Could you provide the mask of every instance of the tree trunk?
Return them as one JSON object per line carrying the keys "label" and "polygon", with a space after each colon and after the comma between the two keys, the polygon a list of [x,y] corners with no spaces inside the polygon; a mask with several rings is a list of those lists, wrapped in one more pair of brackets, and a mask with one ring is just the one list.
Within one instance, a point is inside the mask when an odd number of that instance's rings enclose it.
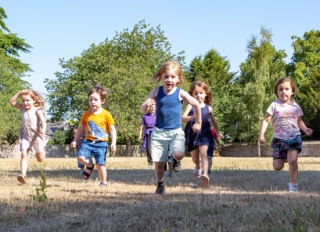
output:
{"label": "tree trunk", "polygon": [[126,148],[124,152],[123,156],[126,157],[128,156],[131,150],[131,139],[129,138],[127,139],[126,140]]}
{"label": "tree trunk", "polygon": [[258,157],[261,157],[261,151],[260,146],[260,142],[258,140]]}

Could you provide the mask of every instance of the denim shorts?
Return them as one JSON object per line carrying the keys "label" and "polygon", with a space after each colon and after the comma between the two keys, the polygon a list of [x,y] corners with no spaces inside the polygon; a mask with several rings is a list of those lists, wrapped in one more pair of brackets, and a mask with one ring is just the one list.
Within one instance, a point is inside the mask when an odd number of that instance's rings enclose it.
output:
{"label": "denim shorts", "polygon": [[106,161],[106,156],[108,144],[108,142],[104,141],[98,141],[93,143],[93,141],[89,140],[83,140],[81,147],[78,152],[76,157],[80,157],[81,156],[86,158],[89,159],[90,163],[92,163],[92,154],[94,155],[96,162],[96,164],[105,165]]}
{"label": "denim shorts", "polygon": [[180,152],[184,153],[185,151],[185,136],[184,132],[181,128],[170,130],[163,130],[156,128],[155,129],[151,135],[151,150],[152,160],[155,162],[167,162],[167,156],[171,157],[171,154],[175,152]]}
{"label": "denim shorts", "polygon": [[273,155],[273,159],[287,159],[287,153],[288,149],[297,149],[299,154],[301,152],[302,142],[300,135],[295,137],[287,140],[285,139],[283,139],[273,138],[273,140],[271,144],[271,146],[274,150]]}

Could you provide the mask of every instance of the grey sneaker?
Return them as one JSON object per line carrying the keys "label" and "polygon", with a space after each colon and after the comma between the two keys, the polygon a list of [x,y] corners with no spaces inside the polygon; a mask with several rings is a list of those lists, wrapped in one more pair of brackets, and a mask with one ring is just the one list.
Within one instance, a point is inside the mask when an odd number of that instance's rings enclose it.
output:
{"label": "grey sneaker", "polygon": [[157,194],[161,195],[166,193],[166,192],[165,188],[164,183],[158,183],[157,190],[156,188],[155,194]]}
{"label": "grey sneaker", "polygon": [[173,171],[175,172],[179,172],[179,171],[181,168],[181,161],[179,160],[173,159]]}

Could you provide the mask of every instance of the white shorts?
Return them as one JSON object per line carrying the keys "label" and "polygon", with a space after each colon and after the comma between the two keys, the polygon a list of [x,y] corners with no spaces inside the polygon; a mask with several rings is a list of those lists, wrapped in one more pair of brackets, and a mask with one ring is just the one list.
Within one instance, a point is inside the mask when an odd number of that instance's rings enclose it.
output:
{"label": "white shorts", "polygon": [[157,128],[155,128],[151,135],[151,152],[152,160],[155,162],[167,162],[167,156],[171,157],[171,154],[175,152],[180,152],[184,153],[185,151],[185,136],[184,131],[180,128],[172,130],[161,130]]}

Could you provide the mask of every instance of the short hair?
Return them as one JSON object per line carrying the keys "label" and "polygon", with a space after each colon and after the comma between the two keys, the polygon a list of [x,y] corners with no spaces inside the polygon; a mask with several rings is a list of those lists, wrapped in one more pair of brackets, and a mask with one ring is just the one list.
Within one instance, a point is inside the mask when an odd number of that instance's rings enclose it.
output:
{"label": "short hair", "polygon": [[278,97],[277,92],[278,86],[283,83],[288,82],[290,83],[292,89],[293,95],[291,96],[294,96],[296,92],[296,87],[294,81],[289,77],[282,77],[284,78],[280,78],[276,83],[274,87],[274,92],[277,97]]}
{"label": "short hair", "polygon": [[201,87],[205,92],[207,96],[205,98],[204,103],[208,105],[211,105],[213,100],[213,98],[212,93],[208,85],[203,82],[204,81],[198,80],[194,82],[193,82],[191,86],[190,87],[189,93],[192,97],[193,92],[196,87]]}
{"label": "short hair", "polygon": [[89,91],[88,96],[88,98],[91,94],[95,93],[99,94],[99,95],[101,99],[101,100],[105,100],[106,97],[108,93],[107,89],[103,87],[100,85],[96,85]]}
{"label": "short hair", "polygon": [[179,62],[174,60],[170,60],[172,61],[168,61],[161,65],[160,69],[158,70],[152,78],[151,80],[157,80],[159,82],[161,80],[162,76],[162,74],[166,72],[169,68],[175,69],[176,71],[176,75],[178,76],[179,80],[178,84],[179,83],[183,83],[182,70],[181,66]]}

